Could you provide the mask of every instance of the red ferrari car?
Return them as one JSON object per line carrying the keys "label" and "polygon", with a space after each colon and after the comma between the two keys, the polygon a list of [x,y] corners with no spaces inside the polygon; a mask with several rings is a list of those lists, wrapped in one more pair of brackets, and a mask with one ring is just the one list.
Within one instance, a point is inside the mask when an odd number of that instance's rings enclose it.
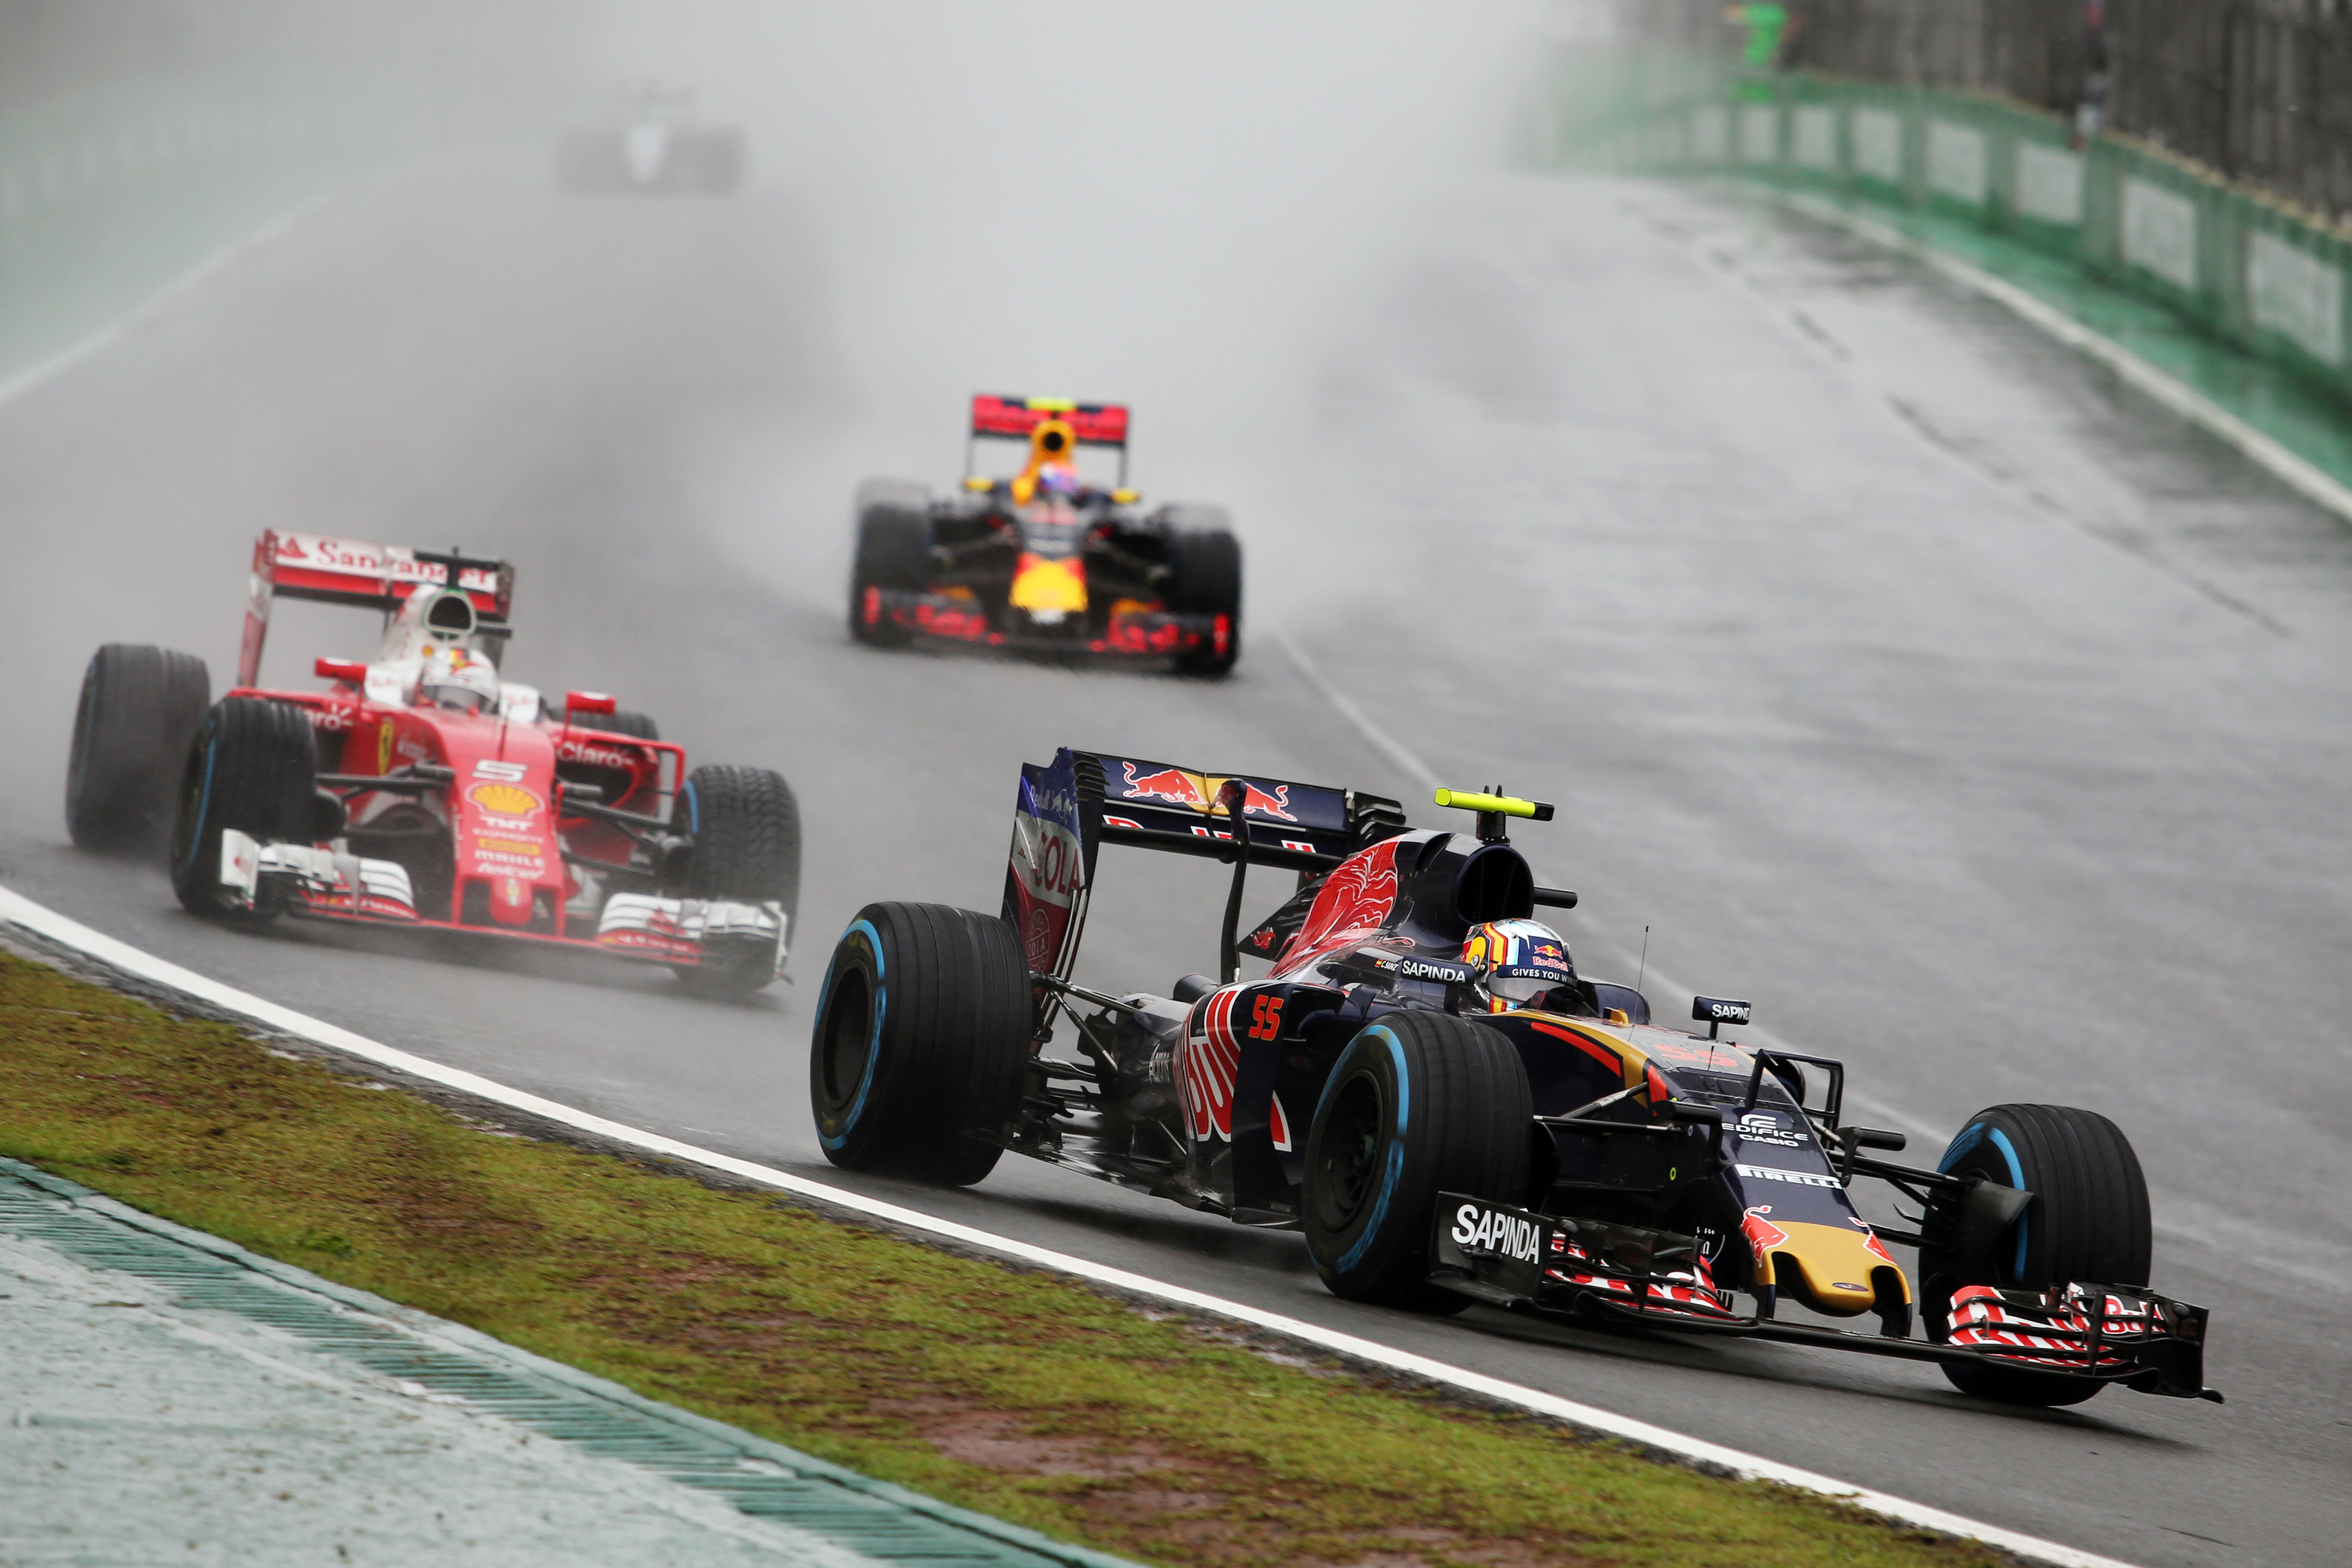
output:
{"label": "red ferrari car", "polygon": [[[508,563],[272,531],[258,539],[236,687],[215,704],[202,661],[161,648],[116,644],[99,649],[83,682],[68,766],[67,816],[77,846],[121,851],[152,848],[168,832],[170,874],[181,903],[197,913],[248,921],[284,915],[383,925],[433,928],[585,949],[671,965],[684,976],[738,992],[767,985],[780,971],[798,897],[797,804],[782,776],[766,769],[687,765],[683,750],[605,695],[572,690],[551,710],[536,689],[499,677],[515,574]],[[376,610],[384,617],[383,640],[373,660],[318,659],[325,690],[264,690],[256,685],[273,599],[280,596]]]}

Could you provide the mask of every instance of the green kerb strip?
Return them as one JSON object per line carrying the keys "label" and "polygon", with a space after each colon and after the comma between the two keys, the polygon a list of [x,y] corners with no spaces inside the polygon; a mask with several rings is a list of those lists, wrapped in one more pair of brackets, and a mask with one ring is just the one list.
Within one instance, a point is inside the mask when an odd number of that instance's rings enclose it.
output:
{"label": "green kerb strip", "polygon": [[443,1322],[411,1331],[420,1314],[131,1209],[19,1162],[0,1157],[0,1232],[47,1245],[92,1268],[116,1270],[173,1288],[177,1307],[226,1312],[278,1330],[376,1374],[415,1384],[599,1456],[632,1464],[728,1501],[742,1513],[818,1537],[875,1562],[948,1568],[1133,1568],[1125,1560],[1063,1543],[860,1475]]}

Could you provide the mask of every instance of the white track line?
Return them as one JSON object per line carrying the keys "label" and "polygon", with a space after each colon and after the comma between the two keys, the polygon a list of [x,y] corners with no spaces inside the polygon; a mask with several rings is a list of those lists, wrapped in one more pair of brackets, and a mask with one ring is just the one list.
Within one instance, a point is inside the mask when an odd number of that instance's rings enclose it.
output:
{"label": "white track line", "polygon": [[2352,523],[2352,489],[2166,371],[2087,327],[2030,292],[1899,230],[1814,196],[1765,189],[1766,198],[1916,260],[2010,310],[2061,342],[2109,369],[2122,380],[2178,416],[2207,430],[2339,519]]}
{"label": "white track line", "polygon": [[1768,1481],[1825,1496],[1921,1529],[1983,1542],[2030,1561],[2066,1568],[2130,1568],[2118,1561],[1969,1519],[1354,1336],[1004,1237],[613,1121],[395,1048],[257,997],[136,949],[0,886],[0,919],[121,971],[250,1019],[270,1029],[631,1148],[710,1169],[1057,1272],[1253,1326],[1364,1362],[1534,1412],[1584,1432],[1636,1444],[1750,1479]]}
{"label": "white track line", "polygon": [[1439,775],[1414,752],[1378,725],[1362,708],[1331,683],[1287,632],[1279,629],[1272,635],[1307,680],[1373,745],[1417,782],[1433,791],[1443,785]]}
{"label": "white track line", "polygon": [[180,299],[231,263],[278,238],[336,198],[340,191],[331,187],[226,246],[149,297],[121,318],[100,328],[58,353],[0,381],[0,406],[5,405],[109,348],[168,309]]}

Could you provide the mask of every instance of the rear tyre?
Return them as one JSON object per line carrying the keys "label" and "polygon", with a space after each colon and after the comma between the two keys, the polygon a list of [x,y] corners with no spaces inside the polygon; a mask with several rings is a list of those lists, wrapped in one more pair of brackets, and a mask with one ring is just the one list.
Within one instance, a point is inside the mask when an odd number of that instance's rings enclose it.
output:
{"label": "rear tyre", "polygon": [[[783,776],[769,769],[708,765],[693,770],[682,793],[677,818],[685,824],[693,844],[683,890],[684,897],[752,904],[776,902],[785,912],[784,938],[789,943],[796,921],[802,847],[796,798]],[[677,971],[689,984],[731,994],[744,994],[764,987],[773,980],[773,954],[762,943],[758,951],[737,954],[706,953],[703,963]]]}
{"label": "rear tyre", "polygon": [[78,848],[116,854],[152,853],[163,847],[172,827],[180,776],[191,742],[210,704],[208,672],[200,658],[148,646],[111,644],[99,649],[87,668],[79,700],[68,760],[65,811],[69,836]]}
{"label": "rear tyre", "polygon": [[1459,1311],[1466,1300],[1426,1282],[1436,1195],[1443,1189],[1511,1205],[1525,1202],[1528,1179],[1528,1131],[1534,1111],[1528,1080],[1517,1048],[1499,1032],[1448,1014],[1402,1011],[1381,1016],[1354,1035],[1328,1079],[1306,1147],[1303,1226],[1311,1254],[1325,1285],[1342,1297],[1429,1310]]}
{"label": "rear tyre", "polygon": [[1217,616],[1221,633],[1209,645],[1178,658],[1178,668],[1187,673],[1219,677],[1228,672],[1239,656],[1241,620],[1242,560],[1239,543],[1231,531],[1221,529],[1176,531],[1169,539],[1169,573],[1165,586],[1169,608],[1181,614]]}
{"label": "rear tyre", "polygon": [[276,843],[311,844],[315,816],[316,742],[308,715],[299,708],[257,698],[230,697],[215,705],[205,717],[186,757],[172,839],[171,866],[175,895],[189,911],[210,916],[268,918],[278,911],[261,900],[248,909],[238,893],[221,885],[223,834],[238,830],[264,847]]}
{"label": "rear tyre", "polygon": [[874,647],[902,647],[911,640],[911,633],[881,616],[877,595],[884,591],[918,592],[929,584],[933,538],[929,491],[924,486],[903,480],[869,479],[859,487],[856,506],[856,542],[849,603],[849,628],[854,638]]}
{"label": "rear tyre", "polygon": [[[2033,1193],[2032,1203],[1994,1249],[1991,1269],[1971,1268],[1957,1255],[1922,1248],[1919,1260],[1923,1318],[1931,1340],[1948,1338],[1950,1295],[1965,1284],[2032,1290],[2068,1282],[2144,1286],[2149,1279],[2152,1248],[2149,1203],[2143,1172],[2127,1139],[2109,1118],[2071,1107],[2004,1103],[1973,1115],[1948,1148],[1937,1169]],[[2009,1404],[2046,1406],[2078,1404],[2094,1396],[2103,1385],[2084,1379],[1986,1365],[1944,1365],[1948,1381],[1964,1393]]]}
{"label": "rear tyre", "polygon": [[811,1100],[822,1145],[829,1161],[847,1170],[896,1172],[950,1185],[971,1185],[990,1173],[1020,1111],[1031,1047],[1033,1004],[1026,959],[1013,926],[994,918],[945,906],[893,902],[868,905],[838,942],[820,994],[810,1052]]}
{"label": "rear tyre", "polygon": [[601,717],[601,721],[579,727],[594,729],[602,732],[622,735],[646,741],[657,742],[660,738],[657,721],[648,714],[627,710],[618,710]]}

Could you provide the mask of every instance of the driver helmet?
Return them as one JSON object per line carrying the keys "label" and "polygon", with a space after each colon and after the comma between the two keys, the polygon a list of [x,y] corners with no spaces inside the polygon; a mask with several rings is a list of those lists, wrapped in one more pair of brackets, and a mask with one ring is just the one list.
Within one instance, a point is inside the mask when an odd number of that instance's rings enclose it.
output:
{"label": "driver helmet", "polygon": [[1477,971],[1492,1013],[1503,1013],[1529,1005],[1557,987],[1572,983],[1577,979],[1567,944],[1552,928],[1529,919],[1511,919],[1477,925],[1471,930],[1462,951],[1462,958]]}
{"label": "driver helmet", "polygon": [[435,648],[428,654],[419,683],[420,700],[448,710],[470,713],[494,713],[499,708],[500,692],[497,672],[488,658],[463,647]]}
{"label": "driver helmet", "polygon": [[1041,468],[1038,474],[1039,488],[1048,493],[1066,497],[1076,497],[1085,488],[1082,477],[1075,466],[1065,463],[1047,463]]}

